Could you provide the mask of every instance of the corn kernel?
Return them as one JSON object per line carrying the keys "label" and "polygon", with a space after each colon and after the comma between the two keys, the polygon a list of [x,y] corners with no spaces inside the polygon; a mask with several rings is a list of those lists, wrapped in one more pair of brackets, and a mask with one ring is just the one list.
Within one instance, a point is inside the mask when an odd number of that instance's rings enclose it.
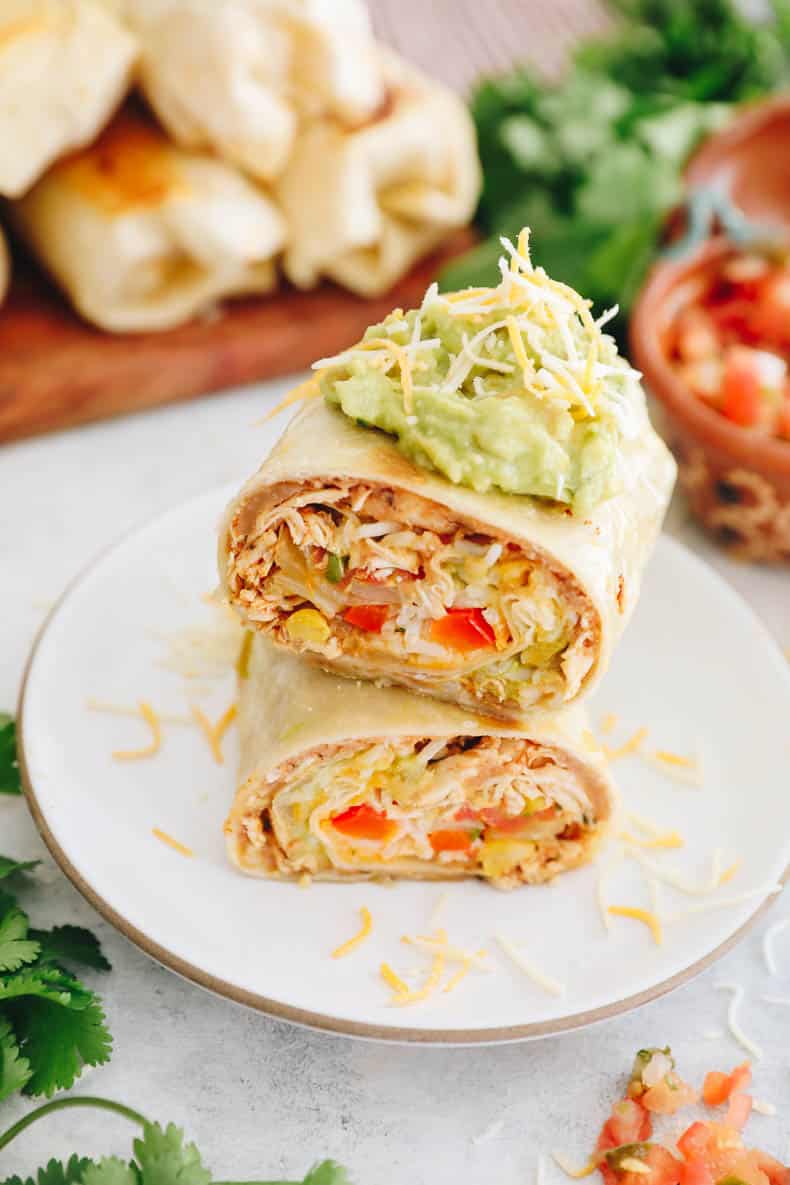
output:
{"label": "corn kernel", "polygon": [[289,638],[294,641],[324,643],[329,637],[331,632],[328,623],[321,613],[314,609],[300,609],[290,615],[285,624],[285,628]]}

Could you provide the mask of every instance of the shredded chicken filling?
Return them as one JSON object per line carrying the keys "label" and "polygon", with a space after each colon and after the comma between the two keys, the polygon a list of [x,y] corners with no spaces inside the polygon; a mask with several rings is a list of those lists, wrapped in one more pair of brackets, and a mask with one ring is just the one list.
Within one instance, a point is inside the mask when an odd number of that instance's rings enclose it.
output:
{"label": "shredded chicken filling", "polygon": [[316,873],[329,870],[384,874],[406,860],[454,865],[465,872],[501,882],[542,881],[582,860],[585,844],[595,826],[594,812],[578,774],[556,751],[521,738],[466,737],[381,741],[357,750],[335,745],[301,757],[286,770],[278,769],[249,801],[242,824],[245,840],[252,848],[268,849],[281,872]]}
{"label": "shredded chicken filling", "polygon": [[593,664],[597,617],[568,573],[549,568],[521,547],[457,521],[446,508],[404,491],[381,489],[350,482],[315,488],[280,486],[271,491],[251,530],[243,531],[239,514],[231,530],[230,593],[249,619],[297,649],[311,651],[330,660],[347,654],[374,660],[398,658],[427,682],[456,677],[473,696],[526,707],[548,699],[572,699]]}

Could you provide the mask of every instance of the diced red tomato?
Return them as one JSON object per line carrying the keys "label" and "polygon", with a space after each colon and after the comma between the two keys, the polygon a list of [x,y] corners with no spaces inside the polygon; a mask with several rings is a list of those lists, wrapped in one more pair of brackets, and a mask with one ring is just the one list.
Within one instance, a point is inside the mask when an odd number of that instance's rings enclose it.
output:
{"label": "diced red tomato", "polygon": [[711,1071],[706,1075],[703,1086],[703,1101],[709,1106],[721,1105],[736,1093],[745,1091],[751,1083],[752,1077],[750,1063],[747,1061],[736,1067],[729,1075],[718,1071]]}
{"label": "diced red tomato", "polygon": [[693,1104],[697,1101],[697,1092],[675,1074],[670,1072],[667,1076],[654,1086],[650,1088],[642,1095],[640,1100],[642,1104],[648,1111],[658,1114],[673,1114],[684,1107]]}
{"label": "diced red tomato", "polygon": [[463,822],[471,822],[478,823],[481,817],[479,812],[474,809],[466,802],[455,814],[456,821]]}
{"label": "diced red tomato", "polygon": [[646,1155],[641,1158],[646,1163],[650,1170],[650,1174],[629,1172],[618,1174],[618,1185],[680,1185],[683,1164],[664,1146],[656,1144],[650,1146]]}
{"label": "diced red tomato", "polygon": [[377,810],[369,804],[361,804],[350,807],[345,811],[331,818],[332,826],[342,834],[354,838],[385,842],[395,834],[398,826],[383,812]]}
{"label": "diced red tomato", "polygon": [[767,345],[790,346],[790,270],[785,268],[774,272],[761,284],[751,312],[750,321],[752,330]]}
{"label": "diced red tomato", "polygon": [[702,1159],[687,1161],[683,1161],[681,1171],[681,1185],[715,1185],[714,1179],[710,1169],[706,1162]]}
{"label": "diced red tomato", "polygon": [[677,1141],[677,1147],[685,1160],[691,1161],[703,1156],[707,1150],[710,1136],[709,1125],[701,1120],[690,1125]]}
{"label": "diced red tomato", "polygon": [[771,1185],[790,1185],[790,1167],[785,1166],[779,1161],[767,1154],[758,1150],[753,1150],[752,1154],[759,1169],[768,1179]]}
{"label": "diced red tomato", "polygon": [[429,630],[431,640],[438,644],[463,653],[483,648],[494,647],[496,639],[493,628],[486,620],[478,607],[473,609],[450,609],[443,617],[433,621]]}
{"label": "diced red tomato", "polygon": [[380,633],[389,615],[389,607],[385,605],[360,605],[347,608],[342,615],[344,619],[348,624],[368,632]]}
{"label": "diced red tomato", "polygon": [[472,833],[463,829],[445,829],[429,833],[429,841],[435,853],[446,852],[468,852],[471,847],[473,840]]}
{"label": "diced red tomato", "polygon": [[779,437],[790,441],[790,386],[786,390],[785,400],[778,414],[777,421],[776,430]]}
{"label": "diced red tomato", "polygon": [[723,381],[721,410],[727,418],[743,427],[752,427],[760,422],[762,407],[761,380],[759,373],[747,351],[733,349],[727,356]]}
{"label": "diced red tomato", "polygon": [[739,1131],[743,1129],[750,1115],[752,1106],[752,1096],[741,1092],[737,1092],[731,1095],[725,1122],[727,1126]]}
{"label": "diced red tomato", "polygon": [[596,1147],[597,1152],[605,1151],[627,1144],[642,1142],[649,1140],[652,1134],[652,1122],[650,1114],[642,1107],[640,1102],[630,1099],[623,1099],[615,1104],[609,1117],[603,1126]]}

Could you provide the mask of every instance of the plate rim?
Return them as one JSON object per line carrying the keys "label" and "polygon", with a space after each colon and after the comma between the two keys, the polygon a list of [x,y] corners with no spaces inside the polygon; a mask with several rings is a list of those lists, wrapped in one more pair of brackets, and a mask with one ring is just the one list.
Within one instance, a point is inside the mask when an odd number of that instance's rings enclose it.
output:
{"label": "plate rim", "polygon": [[[50,625],[63,606],[97,567],[129,540],[168,517],[201,500],[226,494],[233,484],[223,483],[181,501],[129,528],[95,554],[69,581],[40,624],[24,667],[17,704],[17,745],[20,774],[25,801],[41,838],[59,868],[86,901],[126,939],[161,966],[210,993],[273,1018],[316,1031],[390,1044],[416,1044],[428,1046],[485,1046],[534,1040],[586,1028],[635,1010],[677,989],[703,972],[737,945],[774,901],[773,893],[759,901],[752,913],[714,949],[671,976],[645,989],[608,1004],[557,1018],[499,1027],[447,1029],[381,1025],[341,1018],[289,1005],[211,974],[163,946],[130,922],[93,888],[56,840],[40,806],[28,767],[25,722],[27,688],[39,648]],[[752,608],[728,582],[681,541],[661,531],[660,543],[678,550],[692,565],[704,570],[750,619],[751,623],[775,648],[776,640]],[[784,887],[790,879],[790,863],[777,880]]]}

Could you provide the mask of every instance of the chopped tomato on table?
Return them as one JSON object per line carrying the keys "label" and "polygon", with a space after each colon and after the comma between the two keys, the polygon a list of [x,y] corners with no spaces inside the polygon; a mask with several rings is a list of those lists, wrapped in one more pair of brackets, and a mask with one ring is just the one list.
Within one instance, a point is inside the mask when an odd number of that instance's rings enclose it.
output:
{"label": "chopped tomato on table", "polygon": [[749,1062],[745,1062],[738,1066],[729,1074],[718,1071],[711,1071],[706,1075],[703,1086],[703,1101],[710,1106],[720,1105],[728,1101],[734,1094],[745,1091],[751,1083],[752,1074]]}
{"label": "chopped tomato on table", "polygon": [[496,639],[494,629],[485,618],[480,608],[471,609],[450,609],[443,617],[432,621],[429,632],[431,641],[463,653],[482,648],[489,648],[495,645]]}
{"label": "chopped tomato on table", "polygon": [[380,633],[389,615],[389,607],[385,605],[361,605],[348,607],[342,614],[343,618],[348,624],[368,632]]}
{"label": "chopped tomato on table", "polygon": [[386,813],[378,810],[368,804],[361,804],[350,807],[345,811],[331,818],[331,824],[340,833],[353,838],[385,842],[391,838],[397,829],[397,825],[387,817]]}

